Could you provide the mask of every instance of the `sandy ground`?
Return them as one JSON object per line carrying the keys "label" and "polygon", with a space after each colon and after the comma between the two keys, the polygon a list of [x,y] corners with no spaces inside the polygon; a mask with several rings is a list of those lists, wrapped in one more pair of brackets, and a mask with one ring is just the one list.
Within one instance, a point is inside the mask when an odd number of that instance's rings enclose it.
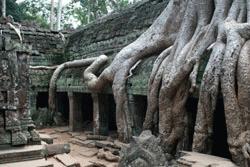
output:
{"label": "sandy ground", "polygon": [[[56,128],[51,128],[41,129],[37,131],[41,134],[47,134],[51,136],[54,140],[53,141],[54,144],[62,144],[69,143],[71,148],[71,152],[69,153],[74,159],[80,163],[81,167],[88,167],[92,165],[93,163],[91,162],[95,162],[100,163],[108,167],[116,167],[118,163],[111,162],[105,161],[107,160],[99,159],[97,158],[97,154],[99,149],[95,147],[90,148],[78,144],[74,144],[73,145],[72,140],[79,140],[79,138],[85,138],[86,136],[86,132],[69,132],[68,127],[54,127]],[[55,158],[52,157],[48,159],[48,160],[54,163],[54,167],[64,167],[62,164],[58,162]]]}

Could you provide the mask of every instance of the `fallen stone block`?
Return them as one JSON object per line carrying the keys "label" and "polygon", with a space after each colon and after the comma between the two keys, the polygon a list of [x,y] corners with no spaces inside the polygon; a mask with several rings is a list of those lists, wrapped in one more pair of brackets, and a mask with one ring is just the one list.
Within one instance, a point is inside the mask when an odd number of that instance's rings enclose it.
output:
{"label": "fallen stone block", "polygon": [[82,141],[86,141],[87,139],[87,137],[85,136],[76,136],[75,138]]}
{"label": "fallen stone block", "polygon": [[70,143],[81,146],[90,148],[94,148],[95,146],[95,141],[91,140],[87,140],[83,141],[77,139],[73,139],[69,141]]}
{"label": "fallen stone block", "polygon": [[45,145],[45,153],[44,153],[46,157],[55,155],[60,154],[69,153],[70,151],[70,145],[68,144],[53,144],[51,145]]}
{"label": "fallen stone block", "polygon": [[97,135],[89,135],[91,134],[87,135],[87,139],[90,140],[106,140],[109,138],[107,136]]}
{"label": "fallen stone block", "polygon": [[183,152],[181,153],[185,155],[183,156],[177,160],[178,166],[181,167],[217,167],[238,167],[229,160],[224,158],[223,158],[210,155],[197,153],[195,152]]}
{"label": "fallen stone block", "polygon": [[55,131],[60,133],[64,133],[69,132],[69,127],[59,127],[61,128],[56,128]]}
{"label": "fallen stone block", "polygon": [[61,155],[57,155],[53,157],[67,167],[81,167],[79,162],[78,162],[71,156],[67,154],[59,154]]}
{"label": "fallen stone block", "polygon": [[98,151],[98,149],[93,148],[91,149],[81,149],[77,152],[82,156],[87,157],[92,157],[96,155],[97,155]]}
{"label": "fallen stone block", "polygon": [[93,164],[90,165],[85,167],[107,167],[107,166],[99,162],[88,161]]}
{"label": "fallen stone block", "polygon": [[68,132],[69,136],[70,134],[72,138],[73,137],[80,136],[82,134],[78,132]]}
{"label": "fallen stone block", "polygon": [[110,162],[118,162],[120,160],[119,156],[117,156],[113,155],[110,151],[105,151],[104,149],[100,149],[97,155],[98,160],[99,159],[103,159]]}
{"label": "fallen stone block", "polygon": [[124,148],[128,148],[129,146],[129,144],[123,143],[117,140],[115,140],[114,143],[115,147],[119,149]]}
{"label": "fallen stone block", "polygon": [[95,143],[96,147],[101,148],[111,147],[114,148],[114,146],[115,146],[113,142],[107,141],[95,141]]}
{"label": "fallen stone block", "polygon": [[53,144],[53,137],[49,136],[51,135],[44,134],[40,134],[40,136],[41,140],[47,143],[48,144]]}

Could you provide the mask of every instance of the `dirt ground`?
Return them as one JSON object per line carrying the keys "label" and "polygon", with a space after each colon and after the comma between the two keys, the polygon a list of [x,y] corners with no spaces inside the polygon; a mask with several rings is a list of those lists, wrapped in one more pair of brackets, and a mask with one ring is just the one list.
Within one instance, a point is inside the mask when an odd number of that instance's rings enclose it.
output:
{"label": "dirt ground", "polygon": [[[97,156],[98,152],[101,148],[96,147],[94,143],[97,141],[93,140],[86,140],[87,133],[88,134],[92,132],[69,132],[69,128],[67,127],[53,127],[55,128],[51,128],[41,129],[37,131],[41,134],[46,134],[52,137],[53,139],[53,144],[62,144],[69,143],[70,145],[71,150],[69,154],[74,159],[80,163],[81,167],[89,167],[93,166],[93,162],[101,164],[107,167],[116,167],[118,163],[116,162],[110,162],[106,160],[102,159],[98,159]],[[53,162],[54,166],[55,167],[65,167],[53,157],[51,157],[47,159],[52,162]],[[113,140],[107,140],[105,141],[100,141],[103,143],[108,143]]]}

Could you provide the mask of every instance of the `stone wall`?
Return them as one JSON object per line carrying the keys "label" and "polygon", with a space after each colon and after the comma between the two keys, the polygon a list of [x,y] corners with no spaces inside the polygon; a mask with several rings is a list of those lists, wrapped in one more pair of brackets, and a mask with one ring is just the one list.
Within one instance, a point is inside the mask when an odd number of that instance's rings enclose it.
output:
{"label": "stone wall", "polygon": [[[58,32],[45,29],[31,27],[21,26],[21,30],[22,42],[20,40],[16,32],[9,25],[5,24],[0,24],[1,35],[0,46],[4,46],[6,51],[15,48],[17,52],[22,52],[24,51],[29,53],[29,66],[47,66],[58,65],[68,60],[64,55],[64,51],[65,41],[63,38],[62,34],[64,34],[64,38],[67,38],[68,34],[67,32],[63,32],[60,35]],[[30,68],[29,73],[30,79],[29,90],[30,88],[29,95],[29,105],[30,103],[29,109],[32,117],[35,121],[38,114],[37,105],[36,101],[38,92],[47,92],[50,79],[53,72],[52,70],[31,70]],[[43,99],[46,104],[47,98]],[[15,23],[14,26],[19,27]],[[45,112],[42,114],[46,114]]]}
{"label": "stone wall", "polygon": [[0,25],[0,29],[1,33],[0,38],[0,90],[0,146],[11,145],[20,145],[36,143],[40,143],[40,138],[34,130],[34,125],[31,119],[28,106],[29,80],[29,58],[32,53],[32,46],[28,43],[26,41],[22,43],[13,30],[9,29],[9,27],[5,25]]}
{"label": "stone wall", "polygon": [[[31,54],[30,59],[30,65],[34,66],[39,65],[49,66],[57,64],[61,64],[61,63],[66,61],[66,57],[64,55],[64,47],[65,43],[62,38],[62,37],[58,32],[45,29],[21,26],[21,34],[23,42],[22,42],[27,48],[26,49],[30,50]],[[48,82],[53,71],[37,71],[31,70],[30,73],[32,86],[30,87],[40,90],[47,90],[48,86]],[[5,24],[0,25],[1,34],[5,39],[6,47],[8,48],[15,47],[19,47],[14,45],[20,45],[20,40],[16,32],[9,26]],[[63,31],[65,38],[67,38],[67,33]]]}
{"label": "stone wall", "polygon": [[[74,33],[70,37],[65,49],[65,54],[69,60],[85,58],[98,56],[102,54],[109,56],[111,61],[118,52],[124,47],[132,42],[140,36],[154,21],[159,15],[166,6],[169,0],[146,0],[134,5],[127,9],[119,12],[120,13],[115,12],[90,24]],[[129,89],[127,90],[131,93],[145,95],[147,87],[147,79],[150,74],[151,69],[154,58],[149,59],[144,61],[138,66],[138,71],[135,71],[135,75],[128,82]],[[58,91],[66,91],[85,92],[89,92],[85,85],[83,84],[82,79],[82,74],[84,69],[74,69],[72,70],[66,70],[62,76],[57,83]],[[109,89],[104,91],[111,93],[111,90]],[[141,75],[136,75],[139,71],[140,74]]]}

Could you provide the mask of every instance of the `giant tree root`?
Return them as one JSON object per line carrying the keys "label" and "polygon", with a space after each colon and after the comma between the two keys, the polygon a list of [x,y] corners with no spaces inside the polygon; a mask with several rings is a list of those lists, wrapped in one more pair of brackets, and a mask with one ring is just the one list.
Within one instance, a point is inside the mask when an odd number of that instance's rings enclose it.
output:
{"label": "giant tree root", "polygon": [[[49,101],[48,99],[49,107],[49,111],[50,111],[52,115],[52,119],[56,111],[56,101],[55,103],[56,95],[56,83],[58,79],[62,73],[65,69],[74,68],[85,67],[89,65],[94,62],[94,61],[99,58],[89,58],[85,59],[77,60],[66,62],[58,66],[55,71],[54,71],[50,81],[49,88]],[[40,67],[32,67],[32,69],[43,69],[46,67],[42,67],[38,66]],[[47,67],[47,69],[51,69],[51,67]],[[54,68],[53,66],[52,68]]]}
{"label": "giant tree root", "polygon": [[[97,77],[95,74],[99,68],[99,63],[94,62],[91,66],[91,70],[86,71],[92,77],[85,77],[93,90],[99,90],[104,87],[107,83],[112,82],[112,86],[116,104],[117,127],[120,139],[128,142],[133,134],[133,114],[129,111],[127,94],[126,93],[126,83],[129,72],[136,64],[144,58],[154,54],[160,54],[156,60],[149,80],[148,101],[148,106],[144,124],[144,128],[152,130],[159,128],[153,134],[158,134],[161,139],[161,145],[165,153],[175,155],[181,147],[184,136],[184,130],[186,125],[185,116],[185,104],[189,95],[189,91],[193,92],[197,87],[196,83],[199,66],[202,58],[207,54],[207,50],[211,50],[208,63],[204,73],[200,89],[198,109],[193,146],[194,150],[202,152],[209,152],[212,144],[211,140],[213,125],[213,113],[215,109],[219,89],[221,86],[225,109],[225,115],[227,127],[229,148],[233,159],[238,165],[247,167],[249,154],[249,142],[248,135],[244,135],[249,129],[249,118],[250,112],[248,86],[250,81],[247,76],[250,70],[248,66],[249,46],[250,30],[250,0],[229,0],[225,1],[215,0],[170,0],[167,7],[149,29],[144,33],[134,42],[123,49],[119,52],[111,64]],[[158,123],[154,121],[155,115],[159,115]]]}

